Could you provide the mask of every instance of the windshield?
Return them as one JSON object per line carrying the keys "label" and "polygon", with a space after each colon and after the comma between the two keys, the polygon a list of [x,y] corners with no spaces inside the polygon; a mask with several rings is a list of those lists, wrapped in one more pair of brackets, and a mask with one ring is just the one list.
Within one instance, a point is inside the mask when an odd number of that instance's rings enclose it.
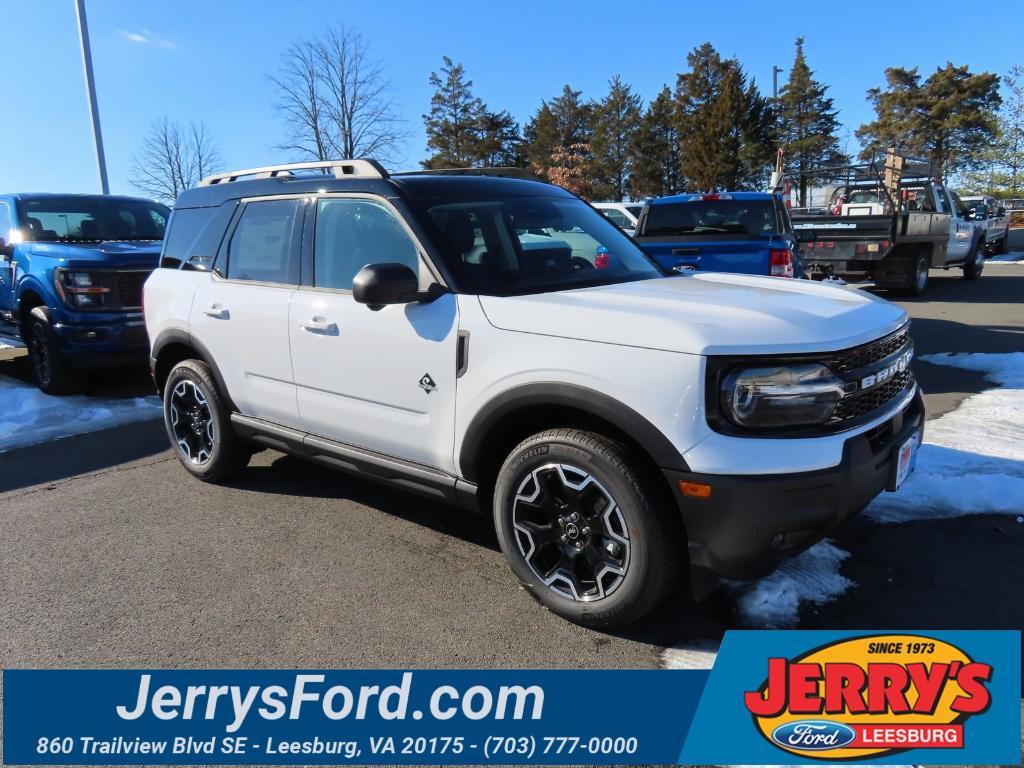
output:
{"label": "windshield", "polygon": [[99,196],[69,196],[24,200],[19,202],[24,238],[30,241],[89,241],[162,240],[170,210],[165,206],[149,201]]}
{"label": "windshield", "polygon": [[673,203],[661,203],[649,206],[644,231],[644,236],[668,236],[700,234],[760,235],[771,234],[778,231],[774,208],[771,200],[722,200],[701,200]]}
{"label": "windshield", "polygon": [[559,197],[511,196],[503,199],[465,200],[426,205],[426,211],[446,248],[449,261],[474,294],[502,296],[546,292],[656,278],[664,275],[617,226],[578,199]]}

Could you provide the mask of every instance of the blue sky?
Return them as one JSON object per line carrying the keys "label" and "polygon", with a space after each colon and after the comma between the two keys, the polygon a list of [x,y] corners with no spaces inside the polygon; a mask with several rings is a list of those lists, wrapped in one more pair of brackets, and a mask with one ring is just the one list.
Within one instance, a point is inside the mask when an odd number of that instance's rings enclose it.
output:
{"label": "blue sky", "polygon": [[[925,73],[948,61],[1002,74],[1024,58],[1020,53],[1024,5],[1015,0],[1003,3],[831,1],[622,2],[551,0],[431,0],[427,1],[283,0],[86,0],[112,192],[133,192],[128,180],[132,157],[154,119],[205,121],[229,167],[238,168],[293,159],[273,150],[285,131],[273,109],[274,91],[267,78],[291,41],[316,33],[328,22],[345,22],[360,30],[387,67],[412,135],[404,151],[407,168],[426,156],[421,115],[430,107],[428,77],[446,54],[464,64],[478,94],[492,109],[509,109],[521,123],[567,82],[591,99],[604,95],[609,77],[618,73],[647,100],[684,68],[686,52],[708,39],[724,54],[737,56],[766,93],[771,89],[771,66],[791,67],[794,38],[803,35],[809,64],[830,87],[845,125],[852,130],[873,115],[864,91],[882,83],[885,65],[919,66]],[[73,0],[4,1],[4,117],[0,122],[0,191],[98,191],[98,184],[83,83]]]}

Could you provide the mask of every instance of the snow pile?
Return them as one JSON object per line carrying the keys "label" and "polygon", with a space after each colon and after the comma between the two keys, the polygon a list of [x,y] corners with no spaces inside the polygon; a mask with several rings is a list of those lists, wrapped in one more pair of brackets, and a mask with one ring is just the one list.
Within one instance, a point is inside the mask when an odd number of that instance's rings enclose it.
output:
{"label": "snow pile", "polygon": [[830,540],[823,540],[799,555],[784,562],[772,574],[750,585],[737,585],[737,607],[741,624],[759,628],[783,628],[798,624],[801,602],[821,605],[830,602],[853,586],[853,582],[840,574],[840,565],[851,554],[840,549]]}
{"label": "snow pile", "polygon": [[1020,514],[1024,507],[1024,353],[995,354],[965,353],[948,355],[929,355],[921,358],[929,363],[952,366],[984,373],[987,379],[1001,386],[969,397],[955,410],[927,423],[925,429],[925,441],[919,452],[915,471],[896,494],[882,494],[868,507],[868,514],[882,522],[897,522],[926,518],[943,518],[986,513]]}
{"label": "snow pile", "polygon": [[987,263],[1006,264],[1024,264],[1024,252],[1018,251],[1012,251],[1005,254],[994,255],[987,258]]}
{"label": "snow pile", "polygon": [[160,400],[156,396],[117,399],[76,396],[56,397],[44,394],[36,388],[0,375],[0,452],[57,438],[95,431],[135,421],[159,418],[161,414]]}

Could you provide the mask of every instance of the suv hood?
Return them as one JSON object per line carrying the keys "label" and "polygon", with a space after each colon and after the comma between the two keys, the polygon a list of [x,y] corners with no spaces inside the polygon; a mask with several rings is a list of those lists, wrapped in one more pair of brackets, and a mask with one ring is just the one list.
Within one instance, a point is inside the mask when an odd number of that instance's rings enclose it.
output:
{"label": "suv hood", "polygon": [[162,241],[106,241],[97,243],[75,242],[32,242],[30,253],[34,256],[51,258],[65,262],[58,266],[79,267],[141,267],[156,268],[161,250]]}
{"label": "suv hood", "polygon": [[871,341],[899,328],[908,319],[904,309],[864,291],[801,280],[718,273],[699,273],[612,285],[515,297],[480,296],[481,306],[490,323],[498,329],[693,354],[768,354],[834,351]]}

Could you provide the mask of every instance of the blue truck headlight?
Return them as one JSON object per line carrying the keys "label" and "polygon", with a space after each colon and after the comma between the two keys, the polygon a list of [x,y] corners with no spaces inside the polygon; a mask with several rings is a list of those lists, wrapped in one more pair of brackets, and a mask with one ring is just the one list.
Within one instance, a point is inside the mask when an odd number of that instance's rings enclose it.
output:
{"label": "blue truck headlight", "polygon": [[827,421],[838,402],[845,394],[844,383],[825,366],[817,364],[799,364],[734,370],[723,379],[720,396],[723,413],[736,425],[748,428],[786,427],[821,424]]}
{"label": "blue truck headlight", "polygon": [[109,287],[99,284],[102,280],[94,273],[86,271],[60,269],[55,271],[55,284],[58,292],[64,302],[72,308],[87,308],[102,307],[110,291]]}

